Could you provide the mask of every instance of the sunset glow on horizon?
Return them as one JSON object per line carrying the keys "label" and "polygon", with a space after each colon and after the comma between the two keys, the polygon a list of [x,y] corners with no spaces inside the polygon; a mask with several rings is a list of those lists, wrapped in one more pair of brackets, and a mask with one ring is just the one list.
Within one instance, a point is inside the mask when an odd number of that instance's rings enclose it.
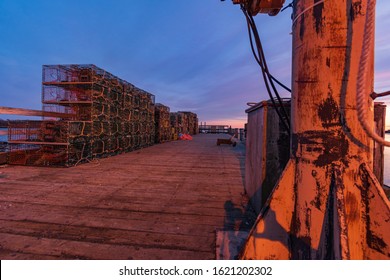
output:
{"label": "sunset glow on horizon", "polygon": [[[43,64],[93,64],[155,95],[156,101],[170,107],[171,111],[192,111],[198,114],[199,121],[211,124],[224,124],[242,128],[246,122],[247,102],[258,102],[268,99],[259,69],[251,53],[245,19],[239,7],[228,1],[180,1],[176,0],[158,1],[108,1],[98,0],[94,1],[2,0],[0,4],[0,74],[3,81],[0,85],[1,106],[37,109],[41,109],[41,70]],[[274,17],[259,15],[255,17],[264,46],[270,71],[287,86],[291,86],[291,8]],[[377,0],[375,91],[382,92],[390,89],[390,36],[387,29],[390,24],[390,1]],[[288,92],[280,90],[281,97],[290,97]],[[387,116],[387,128],[390,129],[390,110]],[[390,105],[390,97],[375,101],[383,101]],[[11,117],[3,115],[3,119]]]}

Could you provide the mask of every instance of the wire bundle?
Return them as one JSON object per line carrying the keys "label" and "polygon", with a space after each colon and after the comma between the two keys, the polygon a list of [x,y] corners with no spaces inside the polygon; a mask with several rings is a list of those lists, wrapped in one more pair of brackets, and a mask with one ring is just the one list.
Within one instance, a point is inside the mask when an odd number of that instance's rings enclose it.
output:
{"label": "wire bundle", "polygon": [[[290,135],[290,121],[289,116],[284,107],[283,102],[275,85],[276,83],[283,88],[291,93],[291,89],[283,84],[272,75],[269,71],[267,64],[266,59],[256,24],[252,16],[248,10],[245,4],[241,4],[241,8],[246,18],[247,22],[248,32],[251,48],[253,54],[255,59],[260,66],[263,78],[268,94],[273,105],[279,117],[281,122],[285,128]],[[252,1],[249,0],[248,7],[250,7]]]}

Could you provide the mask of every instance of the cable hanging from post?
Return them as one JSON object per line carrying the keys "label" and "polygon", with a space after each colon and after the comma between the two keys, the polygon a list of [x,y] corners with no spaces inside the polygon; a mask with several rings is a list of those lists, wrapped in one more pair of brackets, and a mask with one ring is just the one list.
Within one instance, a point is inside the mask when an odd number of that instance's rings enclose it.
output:
{"label": "cable hanging from post", "polygon": [[[250,42],[251,49],[254,57],[256,61],[260,66],[264,82],[269,96],[277,114],[286,130],[290,135],[290,122],[289,117],[283,105],[283,102],[275,85],[274,82],[286,90],[290,92],[292,90],[283,84],[272,75],[270,73],[266,61],[265,55],[262,46],[259,34],[254,20],[243,4],[241,4],[241,8],[246,18],[249,38]],[[276,104],[275,99],[278,101],[278,105]],[[254,45],[253,39],[256,43]]]}

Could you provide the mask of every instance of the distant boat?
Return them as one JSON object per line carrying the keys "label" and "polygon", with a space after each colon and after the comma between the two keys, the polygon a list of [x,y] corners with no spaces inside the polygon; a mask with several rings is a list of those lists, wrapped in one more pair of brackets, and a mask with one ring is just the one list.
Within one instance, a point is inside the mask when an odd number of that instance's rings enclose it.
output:
{"label": "distant boat", "polygon": [[390,133],[390,130],[385,130],[385,133]]}

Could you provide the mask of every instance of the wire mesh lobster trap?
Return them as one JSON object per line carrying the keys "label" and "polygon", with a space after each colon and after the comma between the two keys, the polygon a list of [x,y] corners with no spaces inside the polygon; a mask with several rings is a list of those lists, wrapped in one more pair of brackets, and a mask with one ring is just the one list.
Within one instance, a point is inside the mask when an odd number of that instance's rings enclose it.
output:
{"label": "wire mesh lobster trap", "polygon": [[[46,116],[55,114],[46,114],[42,121],[10,121],[9,126],[9,141],[10,149],[13,153],[9,160],[9,164],[15,164],[49,166],[73,166],[92,159],[111,156],[149,146],[156,142],[161,143],[172,139],[172,122],[169,111],[169,107],[159,104],[155,105],[155,96],[131,84],[92,64],[80,65],[73,64],[69,65],[44,65],[42,72],[42,108],[43,112],[62,113],[72,117],[65,119],[54,118]],[[186,113],[177,113],[177,125],[176,133],[191,133],[191,114]]]}
{"label": "wire mesh lobster trap", "polygon": [[10,151],[9,160],[10,164],[32,165],[45,166],[72,166],[78,163],[86,161],[91,158],[91,140],[88,135],[92,127],[84,122],[62,121],[55,121],[45,120],[43,121],[10,121],[8,129],[8,142]]}
{"label": "wire mesh lobster trap", "polygon": [[156,143],[163,143],[171,140],[172,136],[172,133],[170,119],[170,108],[158,102],[155,106],[155,139]]}
{"label": "wire mesh lobster trap", "polygon": [[193,135],[197,134],[199,130],[198,125],[198,121],[197,114],[194,114],[196,113],[185,111],[187,112],[181,111],[180,111],[182,123],[183,130],[187,133]]}

